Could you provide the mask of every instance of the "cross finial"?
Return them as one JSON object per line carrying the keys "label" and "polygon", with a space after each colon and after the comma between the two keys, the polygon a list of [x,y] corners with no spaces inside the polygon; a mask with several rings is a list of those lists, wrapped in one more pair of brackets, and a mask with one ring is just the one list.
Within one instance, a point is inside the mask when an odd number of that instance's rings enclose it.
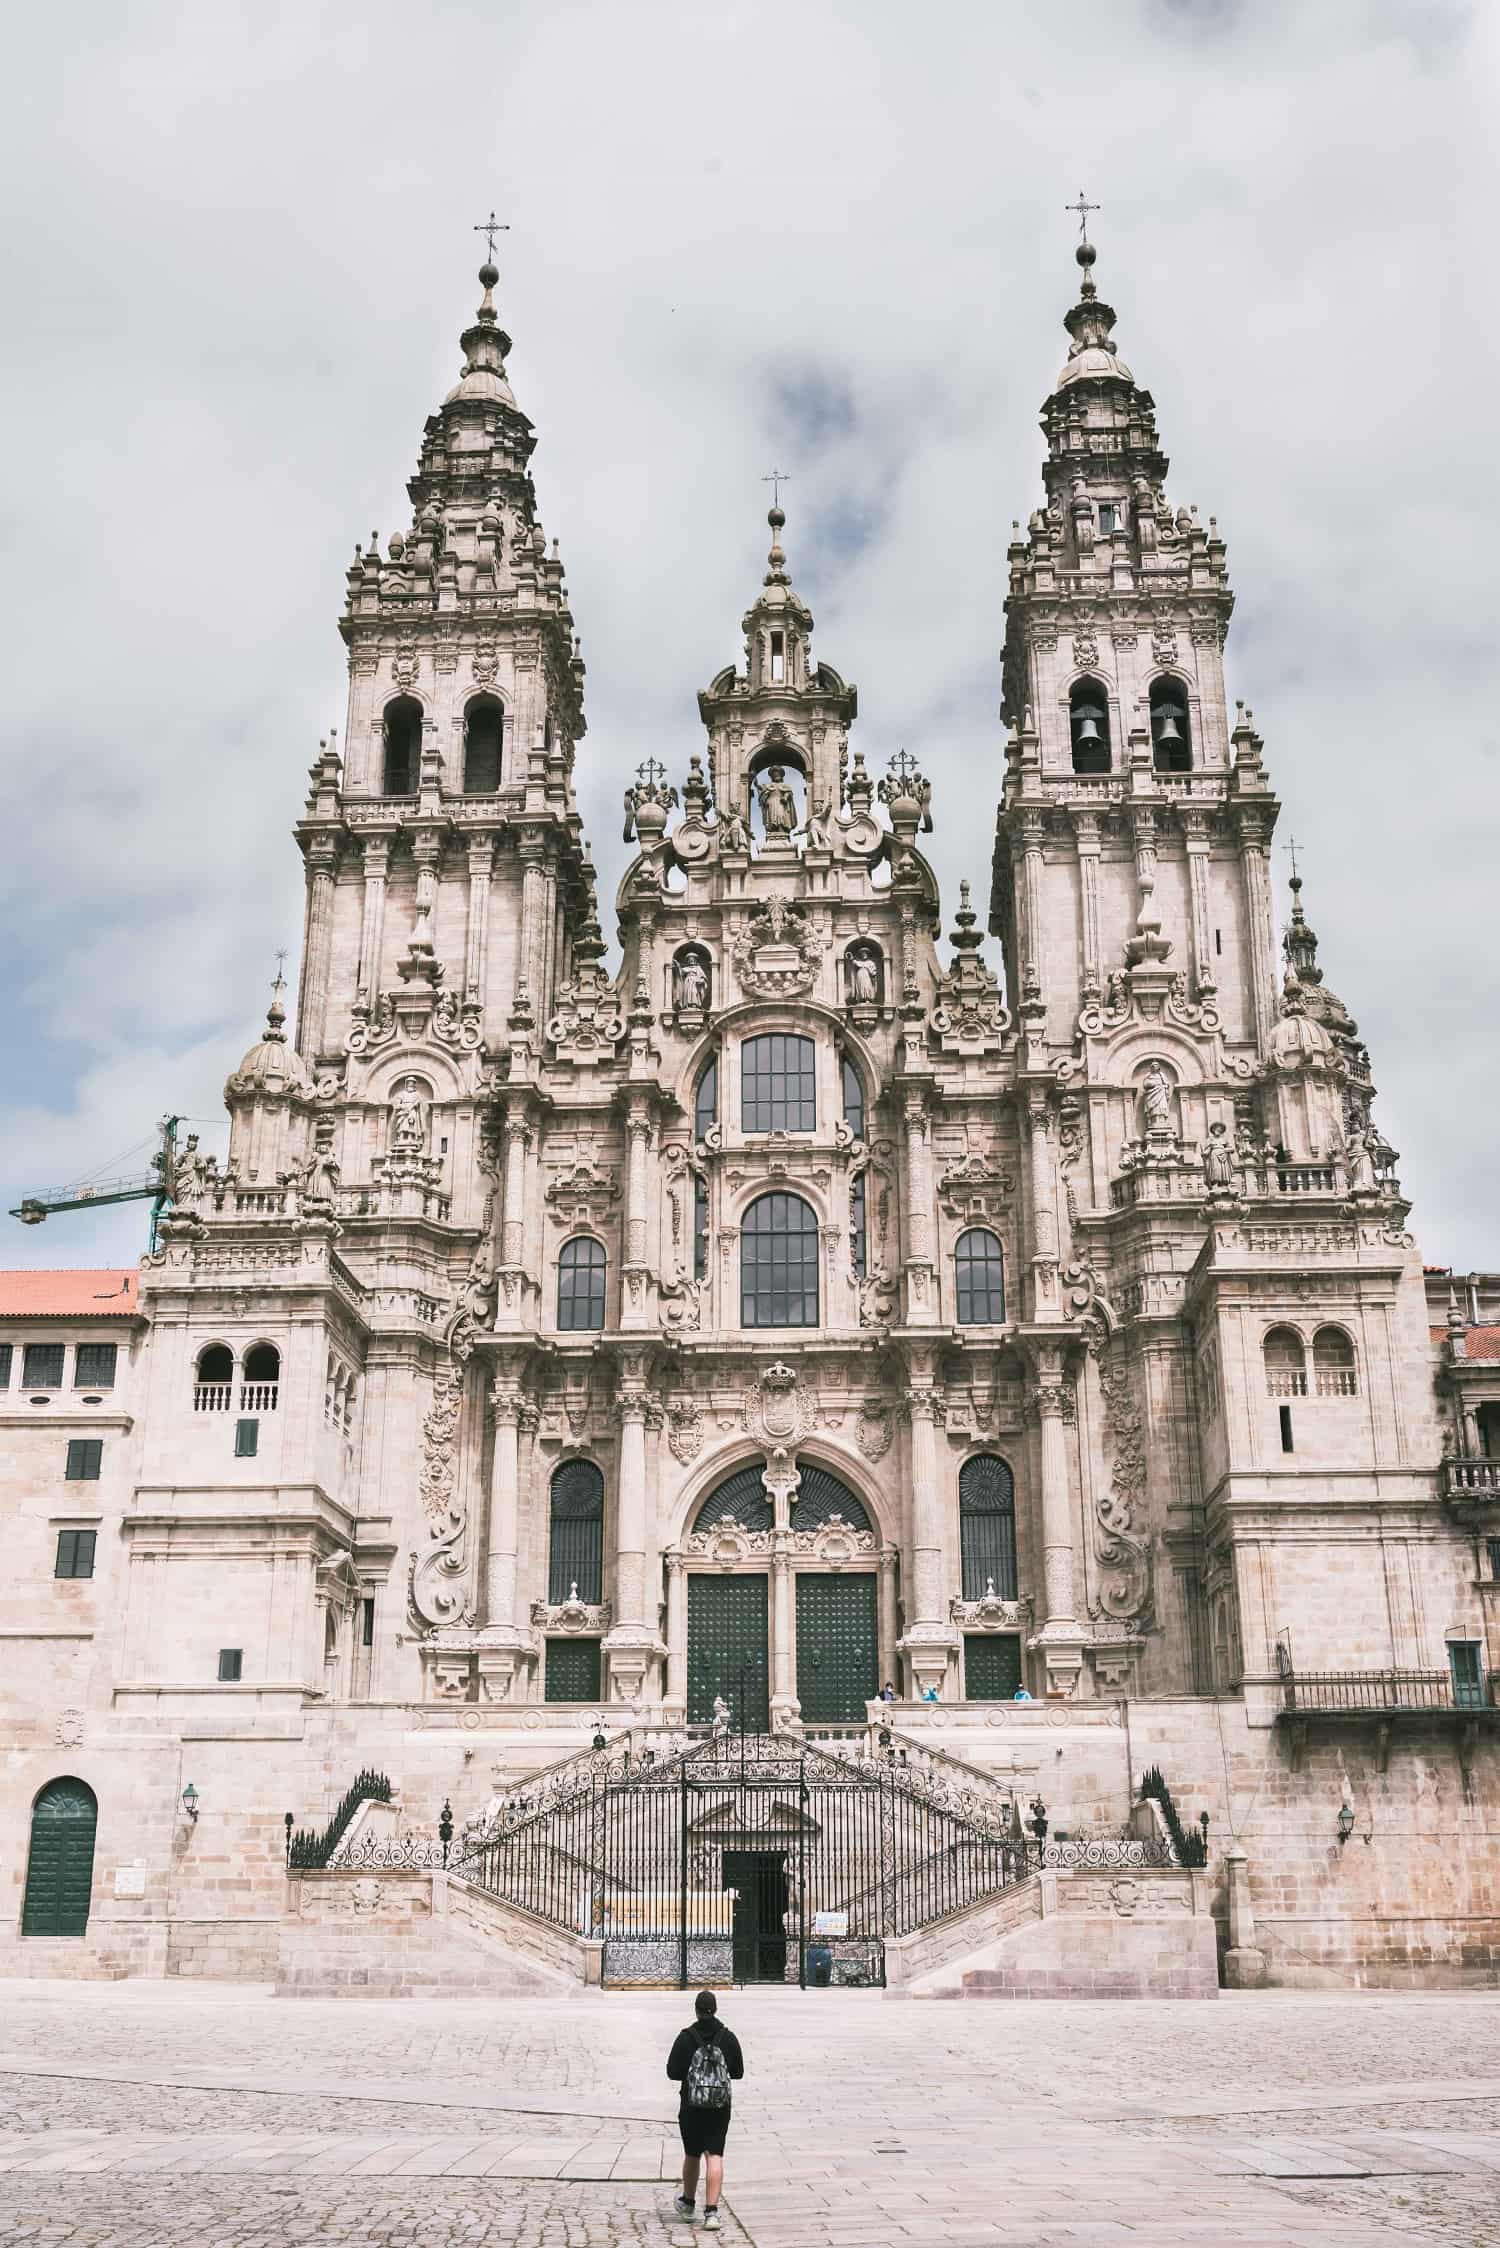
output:
{"label": "cross finial", "polygon": [[889,761],[889,771],[901,780],[908,780],[918,772],[917,762],[903,747]]}
{"label": "cross finial", "polygon": [[284,969],[287,956],[287,949],[283,947],[277,949],[276,956],[277,968],[276,983],[279,985],[284,983]]}
{"label": "cross finial", "polygon": [[779,486],[781,482],[791,480],[788,472],[778,471],[771,472],[762,478],[762,482],[771,482],[773,486],[773,505],[779,506]]}
{"label": "cross finial", "polygon": [[472,231],[483,232],[487,235],[488,259],[490,263],[494,262],[495,237],[498,232],[510,230],[508,222],[498,222],[493,207],[489,218],[474,227]]}
{"label": "cross finial", "polygon": [[1102,206],[1087,202],[1081,189],[1078,201],[1064,207],[1070,211],[1076,211],[1080,218],[1080,238],[1085,240],[1087,231],[1086,221],[1088,213],[1098,211]]}
{"label": "cross finial", "polygon": [[637,767],[638,778],[648,786],[653,787],[665,779],[667,769],[663,763],[653,757],[649,757]]}
{"label": "cross finial", "polygon": [[1289,835],[1285,846],[1291,861],[1293,884],[1300,886],[1300,876],[1298,862],[1298,846],[1296,837]]}

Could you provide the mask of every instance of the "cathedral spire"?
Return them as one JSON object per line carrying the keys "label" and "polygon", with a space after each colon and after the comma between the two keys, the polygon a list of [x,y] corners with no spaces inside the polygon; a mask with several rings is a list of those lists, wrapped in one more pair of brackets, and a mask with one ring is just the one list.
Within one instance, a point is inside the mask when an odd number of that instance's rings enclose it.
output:
{"label": "cathedral spire", "polygon": [[500,327],[492,293],[499,280],[498,268],[488,258],[478,271],[483,295],[473,323],[463,331],[460,341],[465,354],[465,366],[458,382],[445,398],[445,406],[460,400],[487,400],[520,412],[509,383],[505,362],[512,346],[510,336]]}

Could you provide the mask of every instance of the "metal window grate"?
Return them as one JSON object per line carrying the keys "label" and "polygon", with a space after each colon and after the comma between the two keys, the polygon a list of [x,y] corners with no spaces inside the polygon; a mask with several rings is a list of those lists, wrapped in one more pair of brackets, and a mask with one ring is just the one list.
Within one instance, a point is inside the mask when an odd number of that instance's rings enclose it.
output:
{"label": "metal window grate", "polygon": [[1017,1578],[1014,1476],[1007,1462],[996,1455],[980,1454],[965,1461],[959,1476],[960,1540],[962,1596],[967,1599],[984,1598],[989,1591],[1007,1600],[1017,1597]]}
{"label": "metal window grate", "polygon": [[23,1372],[23,1383],[25,1387],[42,1389],[59,1387],[63,1383],[65,1352],[63,1344],[27,1344],[24,1351]]}
{"label": "metal window grate", "polygon": [[107,1388],[112,1386],[116,1378],[118,1346],[113,1343],[78,1345],[75,1352],[74,1388]]}
{"label": "metal window grate", "polygon": [[591,1604],[602,1600],[602,1569],[604,1486],[602,1473],[592,1461],[578,1460],[562,1463],[553,1474],[550,1489],[549,1601],[556,1606],[574,1596]]}

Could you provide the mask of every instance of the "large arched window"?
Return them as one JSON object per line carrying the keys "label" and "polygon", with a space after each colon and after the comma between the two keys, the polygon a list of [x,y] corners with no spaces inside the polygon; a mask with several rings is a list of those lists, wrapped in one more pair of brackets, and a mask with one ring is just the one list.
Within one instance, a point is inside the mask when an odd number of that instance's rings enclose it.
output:
{"label": "large arched window", "polygon": [[746,1040],[741,1047],[742,1129],[747,1132],[810,1132],[816,1128],[814,1040],[794,1034],[770,1033]]}
{"label": "large arched window", "polygon": [[383,793],[389,797],[417,794],[422,732],[422,708],[415,698],[403,695],[387,706],[383,718]]}
{"label": "large arched window", "polygon": [[478,696],[469,703],[465,712],[463,788],[466,794],[489,794],[498,790],[501,783],[503,733],[503,705],[493,696]]}
{"label": "large arched window", "polygon": [[1274,1327],[1265,1334],[1263,1349],[1268,1395],[1278,1398],[1298,1397],[1307,1395],[1307,1381],[1305,1351],[1301,1336],[1291,1327]]}
{"label": "large arched window", "polygon": [[227,1411],[231,1405],[234,1374],[234,1355],[227,1345],[211,1344],[201,1350],[196,1361],[193,1401],[195,1411]]}
{"label": "large arched window", "polygon": [[92,1790],[79,1778],[62,1777],[47,1784],[34,1800],[22,1917],[22,1937],[80,1937],[86,1932],[90,1906],[98,1804]]}
{"label": "large arched window", "polygon": [[764,1461],[756,1460],[739,1469],[711,1492],[699,1507],[693,1526],[695,1532],[703,1532],[720,1524],[731,1523],[749,1532],[764,1532],[774,1527],[774,1509],[763,1480]]}
{"label": "large arched window", "polygon": [[1355,1349],[1349,1335],[1339,1326],[1322,1326],[1315,1332],[1312,1349],[1315,1393],[1320,1396],[1351,1396],[1357,1394],[1357,1371]]}
{"label": "large arched window", "polygon": [[[852,1269],[856,1280],[865,1280],[868,1270],[868,1238],[866,1172],[863,1164],[854,1174],[850,1183],[850,1245]],[[857,1069],[846,1054],[840,1060],[841,1091],[845,1123],[854,1141],[862,1141],[865,1133],[866,1109],[863,1086]]]}
{"label": "large arched window", "polygon": [[1003,1253],[999,1238],[988,1228],[970,1228],[959,1236],[955,1250],[955,1274],[958,1324],[1001,1324],[1005,1319]]}
{"label": "large arched window", "polygon": [[779,1191],[762,1194],[748,1209],[741,1230],[741,1318],[744,1328],[817,1326],[819,1313],[818,1279],[820,1236],[816,1213],[798,1196]]}
{"label": "large arched window", "polygon": [[1170,677],[1160,677],[1152,683],[1149,700],[1150,724],[1155,770],[1164,772],[1185,773],[1192,771],[1191,739],[1186,695],[1180,684]]}
{"label": "large arched window", "polygon": [[549,1601],[556,1606],[574,1597],[593,1605],[602,1600],[604,1483],[602,1473],[592,1461],[572,1460],[560,1464],[552,1476],[550,1490]]}
{"label": "large arched window", "polygon": [[602,1244],[592,1237],[581,1236],[565,1244],[561,1252],[558,1269],[558,1328],[564,1332],[601,1330],[605,1324],[606,1253]]}
{"label": "large arched window", "polygon": [[258,1343],[245,1352],[243,1363],[240,1408],[244,1412],[258,1412],[275,1410],[278,1402],[280,1367],[279,1351],[270,1343]]}
{"label": "large arched window", "polygon": [[1009,1464],[996,1455],[980,1454],[967,1459],[959,1473],[959,1497],[962,1595],[967,1599],[979,1599],[991,1592],[1005,1599],[1017,1598],[1014,1480]]}
{"label": "large arched window", "polygon": [[812,1531],[822,1528],[837,1515],[846,1528],[867,1532],[872,1526],[866,1508],[857,1495],[836,1475],[814,1462],[798,1459],[796,1464],[800,1479],[791,1510],[790,1526],[793,1531]]}
{"label": "large arched window", "polygon": [[1107,696],[1099,681],[1084,677],[1075,683],[1070,693],[1070,726],[1073,772],[1079,775],[1108,775],[1112,763]]}

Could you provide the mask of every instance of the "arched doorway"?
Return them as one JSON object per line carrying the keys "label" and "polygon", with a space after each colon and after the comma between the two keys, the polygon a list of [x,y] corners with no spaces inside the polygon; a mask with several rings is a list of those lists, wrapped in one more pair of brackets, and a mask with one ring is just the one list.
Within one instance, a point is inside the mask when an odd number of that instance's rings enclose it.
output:
{"label": "arched doorway", "polygon": [[98,1804],[91,1788],[75,1777],[62,1777],[47,1784],[36,1797],[33,1808],[22,1921],[22,1937],[80,1937],[86,1932],[90,1906]]}

